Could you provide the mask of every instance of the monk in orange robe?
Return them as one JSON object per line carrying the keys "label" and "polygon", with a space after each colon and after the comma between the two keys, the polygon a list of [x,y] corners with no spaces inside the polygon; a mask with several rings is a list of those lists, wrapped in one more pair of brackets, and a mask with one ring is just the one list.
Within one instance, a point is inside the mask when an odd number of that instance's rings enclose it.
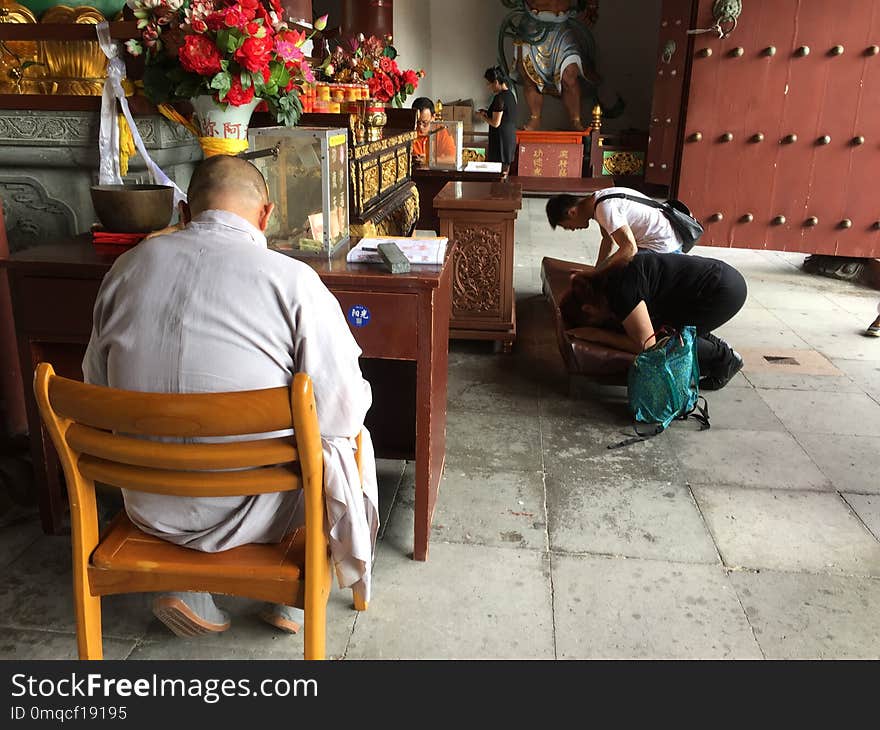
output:
{"label": "monk in orange robe", "polygon": [[[434,131],[435,109],[433,102],[424,96],[414,100],[412,108],[417,111],[417,117],[416,128],[419,135],[413,143],[412,152],[414,161],[423,166],[427,164],[428,144],[429,135]],[[435,158],[437,162],[445,164],[455,164],[457,156],[457,150],[455,141],[447,129],[443,126],[439,126],[433,136],[432,143],[435,147]]]}

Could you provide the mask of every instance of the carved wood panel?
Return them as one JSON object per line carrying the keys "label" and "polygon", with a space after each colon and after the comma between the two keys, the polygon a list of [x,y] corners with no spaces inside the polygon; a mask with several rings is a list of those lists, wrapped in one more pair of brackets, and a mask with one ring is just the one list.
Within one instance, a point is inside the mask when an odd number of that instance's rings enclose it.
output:
{"label": "carved wood panel", "polygon": [[477,313],[484,315],[502,315],[503,230],[501,226],[456,224],[455,229],[455,240],[457,245],[453,281],[453,317],[459,317]]}

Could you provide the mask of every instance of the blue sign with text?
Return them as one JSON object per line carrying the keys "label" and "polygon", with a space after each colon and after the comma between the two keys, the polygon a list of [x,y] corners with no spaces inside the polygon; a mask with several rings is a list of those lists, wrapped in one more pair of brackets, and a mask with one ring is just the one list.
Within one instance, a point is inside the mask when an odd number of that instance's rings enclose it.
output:
{"label": "blue sign with text", "polygon": [[363,305],[355,305],[349,310],[347,318],[349,323],[352,327],[359,328],[367,326],[369,324],[371,315],[369,309]]}

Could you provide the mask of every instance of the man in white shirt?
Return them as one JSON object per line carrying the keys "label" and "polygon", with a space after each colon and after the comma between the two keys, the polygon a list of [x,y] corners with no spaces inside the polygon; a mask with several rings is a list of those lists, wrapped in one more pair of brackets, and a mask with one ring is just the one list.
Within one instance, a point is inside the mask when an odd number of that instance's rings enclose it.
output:
{"label": "man in white shirt", "polygon": [[[200,163],[187,190],[191,218],[183,229],[146,240],[117,259],[103,281],[94,307],[93,332],[82,366],[86,382],[135,391],[173,393],[216,392],[261,389],[288,385],[296,371],[312,376],[324,449],[325,481],[331,548],[340,586],[352,587],[369,600],[371,559],[378,525],[376,471],[369,435],[365,433],[363,494],[354,455],[353,438],[359,433],[371,402],[371,388],[359,369],[359,350],[337,301],[309,265],[268,249],[264,233],[273,210],[264,178],[250,162],[221,155]],[[301,492],[222,498],[183,498],[124,491],[125,510],[140,529],[169,541],[205,552],[217,552],[252,542],[275,543],[303,523]],[[157,597],[152,611],[177,634],[188,636],[227,630],[230,620],[207,593],[174,593]],[[266,606],[261,616],[277,628],[296,633],[302,623],[302,611],[288,606]]]}
{"label": "man in white shirt", "polygon": [[[581,198],[570,195],[558,195],[549,200],[546,207],[548,221],[553,229],[560,226],[567,230],[576,230],[588,228],[591,220],[595,219],[600,227],[602,238],[596,266],[600,269],[628,263],[641,249],[660,253],[670,253],[681,252],[682,244],[667,218],[659,209],[623,198],[603,199],[609,196],[622,194],[638,198],[651,199],[636,190],[623,187],[610,187]],[[617,251],[611,253],[616,245]]]}

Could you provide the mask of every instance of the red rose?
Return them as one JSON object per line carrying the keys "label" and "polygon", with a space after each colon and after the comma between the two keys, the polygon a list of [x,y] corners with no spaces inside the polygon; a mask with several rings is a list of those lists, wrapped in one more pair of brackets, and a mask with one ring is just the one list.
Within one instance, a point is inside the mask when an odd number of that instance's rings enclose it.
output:
{"label": "red rose", "polygon": [[389,99],[394,96],[396,92],[392,81],[388,76],[384,76],[382,80],[382,89],[384,93]]}
{"label": "red rose", "polygon": [[411,70],[406,70],[403,75],[404,82],[406,85],[410,85],[414,87],[417,87],[419,80],[418,75],[415,71]]}
{"label": "red rose", "polygon": [[224,25],[229,28],[241,28],[247,23],[247,19],[237,8],[228,8],[223,14]]}
{"label": "red rose", "polygon": [[392,62],[390,58],[384,56],[379,59],[380,68],[382,72],[387,73],[391,70],[392,66]]}
{"label": "red rose", "polygon": [[206,18],[206,22],[208,29],[215,31],[224,27],[224,13],[221,11],[216,11],[209,14]]}
{"label": "red rose", "polygon": [[266,36],[262,38],[248,38],[234,54],[235,60],[243,67],[252,71],[260,71],[269,64],[272,58],[273,41],[270,37]]}
{"label": "red rose", "polygon": [[238,8],[243,18],[247,21],[251,21],[255,18],[258,5],[258,2],[248,2],[248,0],[244,0],[238,4]]}
{"label": "red rose", "polygon": [[233,106],[241,106],[250,103],[254,97],[254,89],[253,84],[246,89],[242,89],[239,75],[233,75],[232,80],[231,87],[224,100]]}
{"label": "red rose", "polygon": [[374,75],[374,76],[368,79],[367,83],[371,99],[372,98],[381,99],[381,82],[378,75]]}
{"label": "red rose", "polygon": [[184,44],[179,51],[179,58],[184,69],[206,76],[218,73],[221,69],[221,55],[218,49],[210,39],[202,35],[188,35]]}

